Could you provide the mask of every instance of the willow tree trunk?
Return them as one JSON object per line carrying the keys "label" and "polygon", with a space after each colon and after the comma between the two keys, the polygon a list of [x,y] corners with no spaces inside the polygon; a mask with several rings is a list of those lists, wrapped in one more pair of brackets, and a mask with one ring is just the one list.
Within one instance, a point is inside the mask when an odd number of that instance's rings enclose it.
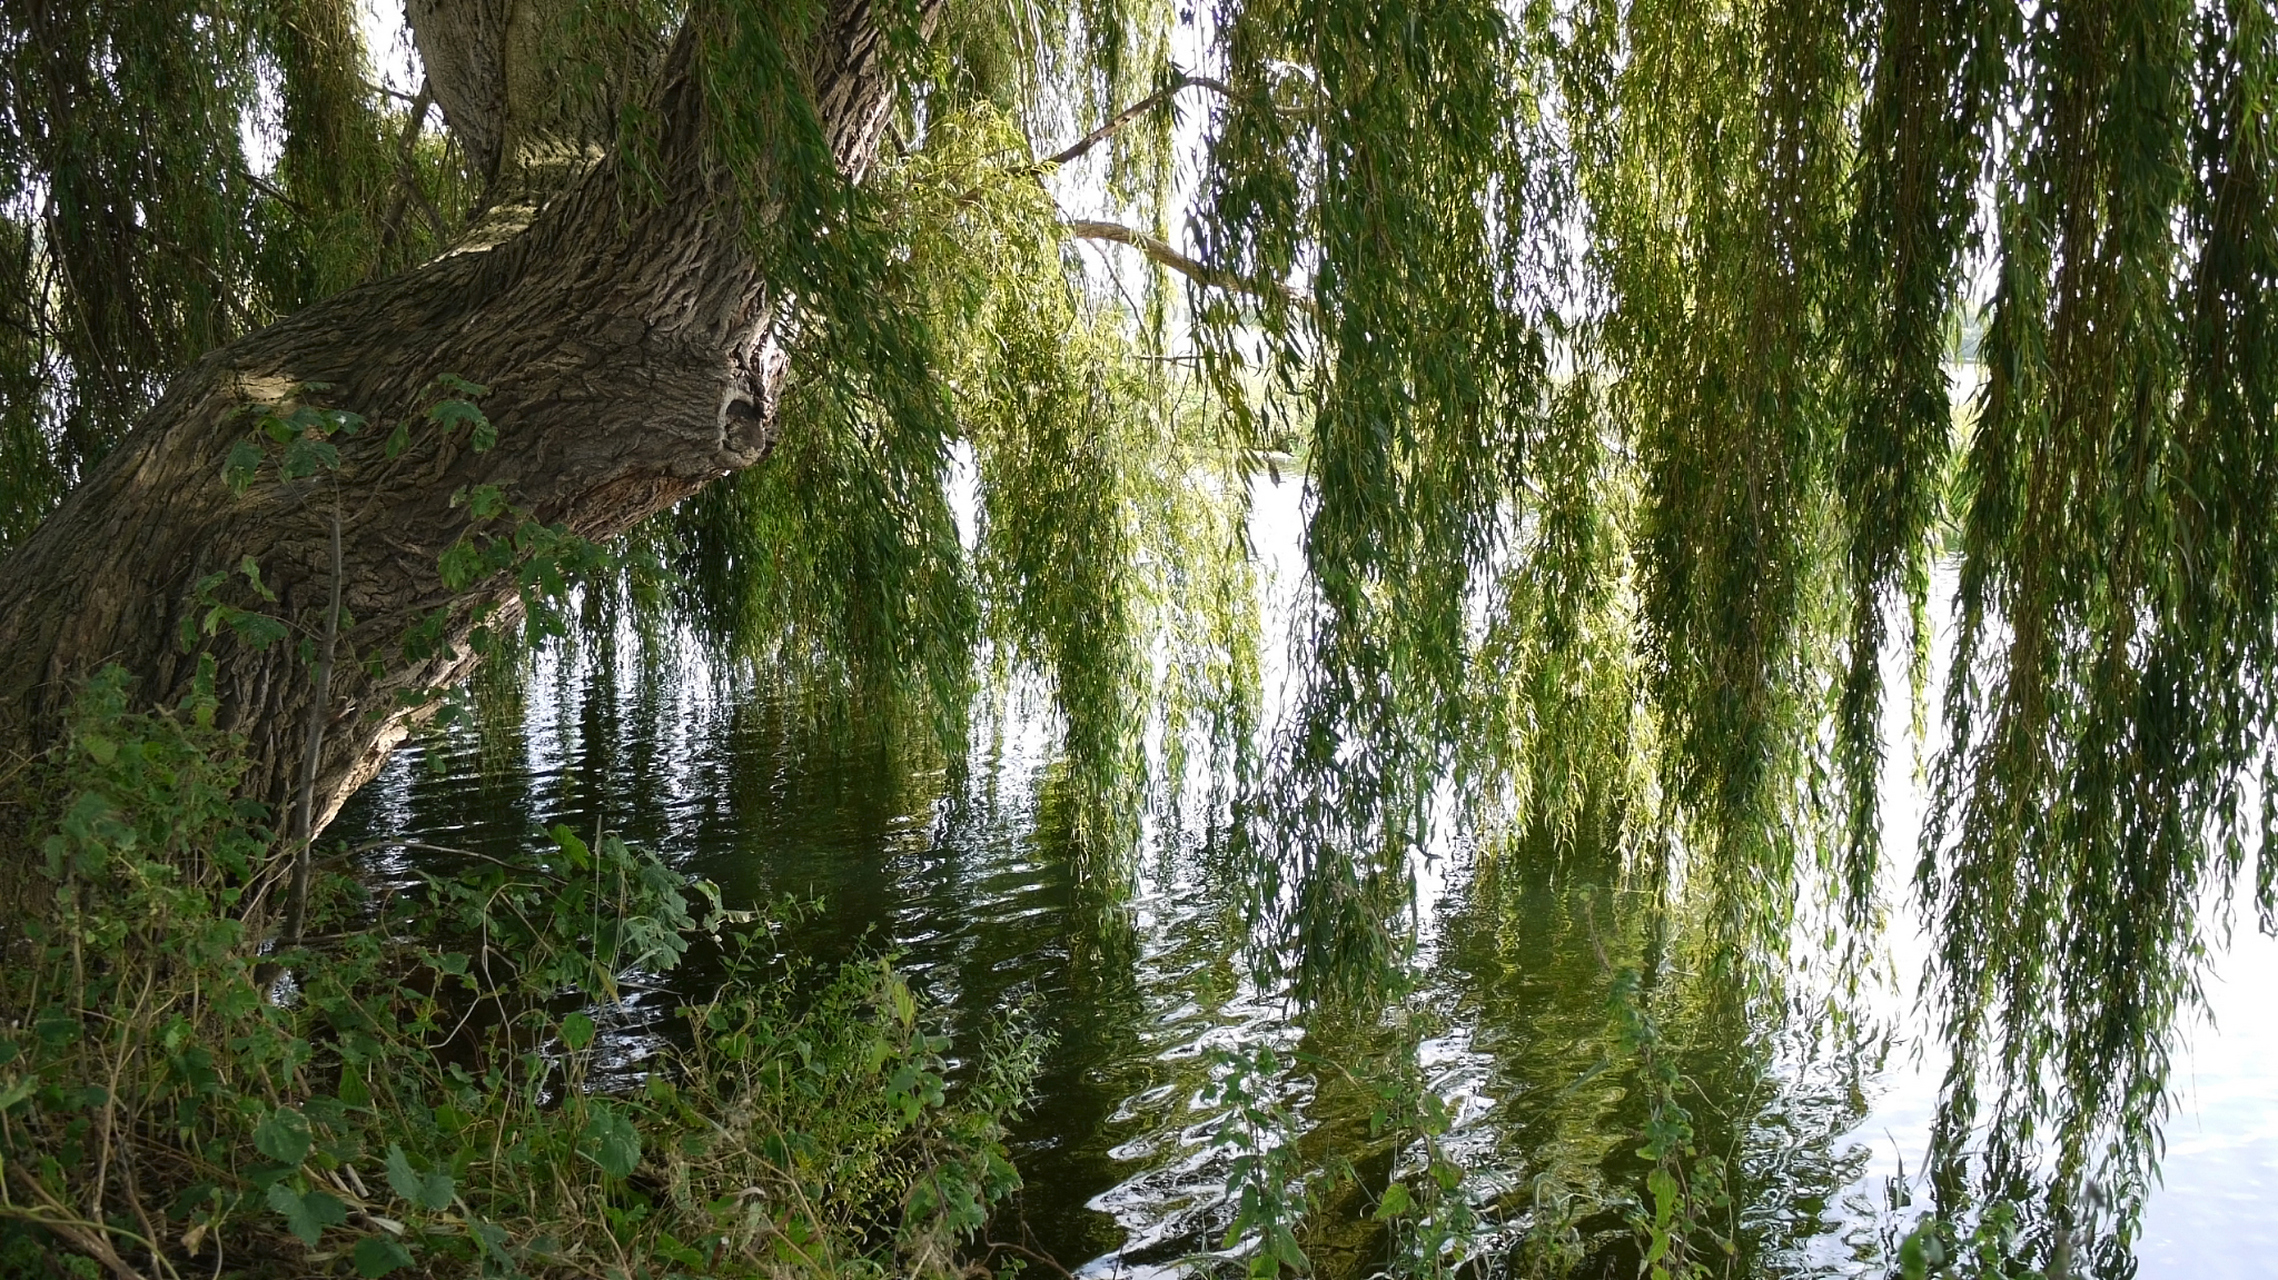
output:
{"label": "willow tree trunk", "polygon": [[[422,709],[401,696],[460,682],[475,662],[466,642],[483,607],[515,608],[505,575],[452,591],[437,560],[475,521],[453,494],[486,483],[537,519],[597,540],[612,536],[769,450],[784,358],[783,299],[754,268],[727,180],[709,165],[692,35],[685,32],[666,57],[656,103],[664,132],[648,172],[664,177],[662,198],[636,196],[613,159],[582,169],[517,235],[342,294],[216,352],[183,374],[86,482],[0,566],[0,763],[52,743],[77,683],[104,663],[125,666],[146,705],[170,705],[188,692],[199,661],[181,640],[199,580],[252,559],[278,599],[262,607],[310,635],[320,634],[333,579],[332,522],[338,501],[345,625],[327,704],[312,711],[325,728],[314,793],[319,826],[382,764]],[[297,780],[315,682],[296,642],[252,648],[226,635],[199,640],[216,655],[222,721],[249,740],[252,792],[282,814]],[[856,177],[873,153],[891,95],[868,0],[836,0],[813,64],[815,99],[842,169]],[[247,406],[275,403],[312,384],[330,384],[315,399],[366,416],[371,426],[341,444],[340,471],[232,493],[224,463],[248,429]],[[511,51],[483,45],[507,25],[468,20],[512,7],[511,0],[409,7],[453,131],[495,140],[513,129],[480,115],[513,97],[446,77],[508,74]],[[498,432],[488,451],[421,421],[446,373],[489,386],[479,404]],[[406,656],[402,637],[440,610],[443,645],[425,657]],[[390,460],[382,445],[396,422],[411,422],[411,447]]]}

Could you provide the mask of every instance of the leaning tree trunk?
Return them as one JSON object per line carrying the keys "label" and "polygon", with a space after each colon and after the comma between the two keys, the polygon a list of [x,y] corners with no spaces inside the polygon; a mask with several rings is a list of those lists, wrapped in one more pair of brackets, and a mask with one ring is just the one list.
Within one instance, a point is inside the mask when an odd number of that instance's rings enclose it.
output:
{"label": "leaning tree trunk", "polygon": [[[52,743],[77,683],[104,663],[125,666],[143,704],[170,705],[188,692],[199,662],[180,639],[198,581],[251,557],[279,599],[262,608],[319,635],[333,583],[332,530],[337,495],[346,626],[330,686],[314,799],[318,827],[382,764],[422,709],[401,696],[460,682],[475,663],[467,642],[483,606],[515,607],[505,575],[454,592],[444,584],[437,558],[476,522],[454,493],[488,484],[537,519],[603,540],[765,454],[773,441],[787,300],[761,278],[746,250],[728,181],[708,165],[692,35],[684,32],[666,61],[658,103],[665,133],[651,165],[666,178],[660,201],[636,197],[610,159],[577,176],[519,235],[338,296],[211,354],[175,380],[129,436],[27,541],[0,563],[0,763]],[[199,641],[216,655],[223,724],[246,735],[252,759],[248,790],[281,814],[297,782],[315,682],[296,642],[253,649],[225,635]],[[276,402],[311,384],[330,384],[312,399],[364,415],[372,425],[341,444],[340,471],[231,493],[224,461],[249,429],[245,408]],[[872,155],[890,98],[882,52],[865,0],[838,0],[823,32],[814,92],[840,164],[854,177]],[[484,452],[421,421],[441,374],[488,385],[481,407],[498,432],[496,445]],[[437,652],[410,658],[401,639],[438,610],[445,621]],[[504,98],[437,82],[438,99],[467,113]],[[395,422],[412,422],[412,447],[389,460],[382,445]],[[467,55],[454,64],[497,74],[499,59]],[[500,125],[461,116],[475,137],[497,137]],[[437,11],[481,7],[412,4],[414,22]]]}

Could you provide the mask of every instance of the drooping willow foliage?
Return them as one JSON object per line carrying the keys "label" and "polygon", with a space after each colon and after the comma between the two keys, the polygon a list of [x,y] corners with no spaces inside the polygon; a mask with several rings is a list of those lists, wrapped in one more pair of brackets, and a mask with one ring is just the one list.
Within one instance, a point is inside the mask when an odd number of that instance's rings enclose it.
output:
{"label": "drooping willow foliage", "polygon": [[[2271,90],[2278,75],[2278,28],[2268,7],[2107,6],[2040,14],[2018,25],[2010,55],[2023,65],[2003,104],[2022,121],[1994,163],[1998,279],[1986,341],[1988,377],[1965,458],[1958,638],[1945,712],[1952,744],[1939,769],[1939,807],[1921,880],[1951,922],[1943,950],[1949,1027],[1963,1045],[1983,1044],[2005,1085],[2001,1111],[2025,1109],[2044,1086],[2118,1131],[2122,1148],[2152,1145],[2168,1042],[2140,1029],[2161,1024],[2196,985],[2197,901],[2206,889],[2228,892],[2252,844],[2260,847],[2255,901],[2264,929],[2272,927],[2272,704],[2274,503],[2278,239]],[[2085,1128],[2060,1132],[2059,1186],[2099,1161]],[[2025,1179],[2025,1155],[1996,1148],[1995,1177]],[[1951,1123],[1963,1123],[1975,1094],[1957,1074]]]}
{"label": "drooping willow foliage", "polygon": [[962,540],[946,490],[949,436],[912,433],[868,383],[822,367],[795,369],[782,442],[768,464],[718,485],[661,525],[682,612],[722,649],[875,709],[875,698],[919,701],[949,730],[961,728],[983,657],[1001,675],[1022,667],[1044,675],[1066,727],[1063,745],[1103,848],[1127,846],[1146,767],[1140,751],[1147,707],[1171,716],[1169,741],[1229,745],[1247,741],[1256,686],[1251,585],[1240,526],[1247,450],[1218,430],[1227,413],[1198,385],[1180,385],[1136,348],[1132,319],[1070,282],[1052,201],[1027,171],[1034,158],[997,108],[984,102],[929,121],[926,149],[880,174],[875,195],[892,210],[891,310],[924,326],[927,362],[971,465],[972,545]]}
{"label": "drooping willow foliage", "polygon": [[[954,735],[984,674],[1032,670],[1053,693],[1101,848],[1129,840],[1146,778],[1195,739],[1227,754],[1268,952],[1319,995],[1399,965],[1411,859],[1468,820],[1513,824],[1547,857],[1578,841],[1648,853],[1703,910],[1711,957],[1776,951],[1805,884],[1826,885],[1855,931],[1877,919],[1885,701],[1925,690],[1935,566],[1951,566],[1956,620],[1931,815],[1914,880],[1940,922],[1937,1001],[1955,1050],[1944,1133],[1953,1160],[1993,1096],[1983,1186],[2141,1184],[2165,1081],[2165,1033],[2197,982],[2200,906],[2255,861],[2260,923],[2273,924],[2271,671],[2278,662],[2278,20],[2266,0],[1529,0],[1228,0],[1197,14],[1136,0],[952,3],[932,30],[888,22],[902,93],[884,153],[857,189],[833,169],[800,80],[823,6],[712,0],[690,6],[570,5],[559,81],[637,172],[649,122],[635,86],[681,21],[697,25],[711,123],[762,262],[797,301],[800,339],[776,454],[637,534],[633,590],[723,652],[849,696],[915,699]],[[12,5],[0,33],[0,540],[19,539],[187,360],[313,297],[422,260],[463,230],[485,176],[462,142],[370,86],[346,4]],[[1304,593],[1287,715],[1263,729],[1244,520],[1254,465],[1267,445],[1294,449],[1307,486]],[[1056,200],[1074,190],[1112,203],[1181,275],[1095,271]],[[1151,104],[1060,174],[1039,160],[1138,102]],[[1962,394],[1956,333],[1981,327],[1979,389]],[[1171,199],[1180,163],[1196,178],[1191,208]],[[1894,650],[1915,687],[1884,688]]]}
{"label": "drooping willow foliage", "polygon": [[442,248],[472,194],[444,138],[418,128],[404,105],[376,91],[352,7],[317,0],[235,5],[111,3],[10,5],[0,32],[0,387],[0,543],[18,541],[152,401],[165,376],[216,346],[346,286],[426,260]]}

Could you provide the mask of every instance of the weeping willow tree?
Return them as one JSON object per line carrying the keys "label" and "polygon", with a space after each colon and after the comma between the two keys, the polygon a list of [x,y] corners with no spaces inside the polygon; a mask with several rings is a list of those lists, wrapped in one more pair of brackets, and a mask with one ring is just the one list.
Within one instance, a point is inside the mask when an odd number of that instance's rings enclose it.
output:
{"label": "weeping willow tree", "polygon": [[[1330,995],[1402,963],[1409,860],[1461,819],[1634,851],[1700,910],[1718,964],[1778,949],[1805,884],[1827,885],[1854,930],[1876,920],[1886,656],[1903,656],[1925,694],[1933,563],[1954,561],[1957,623],[1917,885],[1942,922],[1935,991],[1954,1054],[1943,1129],[1948,1195],[2050,1183],[2061,1218],[2090,1179],[2137,1192],[2155,1144],[2167,1028],[2196,991],[2200,908],[2256,859],[2255,909],[2271,927],[2278,604],[2278,18],[2262,0],[1681,0],[1227,1],[1199,15],[1145,2],[412,0],[405,13],[425,83],[410,99],[376,87],[349,6],[329,0],[53,5],[32,0],[0,20],[0,752],[39,752],[81,677],[116,661],[149,705],[175,702],[210,653],[225,721],[250,737],[254,797],[284,800],[306,754],[320,823],[527,611],[558,547],[623,540],[586,598],[670,614],[716,650],[849,696],[915,699],[953,734],[986,668],[1042,675],[1100,845],[1128,840],[1156,725],[1226,752],[1255,865],[1258,928],[1307,992]],[[1261,736],[1244,517],[1251,475],[1269,447],[1297,453],[1307,513],[1295,683],[1286,715]],[[326,464],[277,469],[249,422],[341,423]],[[313,641],[338,591],[340,665],[312,681],[309,650],[223,623],[261,615]],[[1980,390],[1958,393],[1956,332],[1982,322]],[[1194,138],[1192,207],[1176,207],[1177,137]],[[964,532],[952,496],[968,473],[978,507]],[[1962,1157],[1991,1096],[1990,1150]]]}

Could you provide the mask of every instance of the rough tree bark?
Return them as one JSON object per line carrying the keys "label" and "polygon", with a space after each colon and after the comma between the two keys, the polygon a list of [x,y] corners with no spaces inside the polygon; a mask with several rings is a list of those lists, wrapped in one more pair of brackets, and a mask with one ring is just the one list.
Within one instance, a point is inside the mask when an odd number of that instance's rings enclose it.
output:
{"label": "rough tree bark", "polygon": [[[251,556],[280,598],[270,609],[318,633],[331,581],[332,478],[322,475],[233,496],[222,475],[228,451],[248,430],[242,409],[324,382],[320,403],[363,413],[373,425],[340,445],[344,598],[354,625],[343,631],[316,785],[319,826],[381,765],[419,712],[397,705],[398,692],[456,684],[472,669],[466,644],[478,605],[510,602],[510,584],[496,579],[459,593],[445,589],[436,561],[470,524],[450,496],[467,485],[498,484],[511,502],[585,537],[605,539],[768,452],[785,357],[781,298],[747,254],[730,186],[707,158],[692,35],[683,31],[659,76],[661,202],[636,199],[614,159],[585,168],[519,235],[335,297],[213,353],[176,379],[130,435],[0,569],[0,763],[51,743],[77,682],[105,662],[124,665],[146,704],[168,705],[186,694],[198,664],[177,639],[196,581]],[[505,36],[517,0],[413,4],[409,7],[434,89],[455,132],[503,149],[514,50]],[[293,643],[256,651],[221,637],[215,643],[223,723],[247,736],[252,758],[249,790],[281,813],[295,781],[314,681]],[[836,0],[815,63],[815,95],[841,168],[857,177],[874,152],[890,101],[883,46],[866,0]],[[499,432],[496,447],[479,453],[418,423],[442,373],[488,384],[481,406]],[[440,608],[450,616],[443,653],[415,662],[399,643],[413,623]],[[393,423],[414,420],[413,448],[390,461],[381,447]]]}

